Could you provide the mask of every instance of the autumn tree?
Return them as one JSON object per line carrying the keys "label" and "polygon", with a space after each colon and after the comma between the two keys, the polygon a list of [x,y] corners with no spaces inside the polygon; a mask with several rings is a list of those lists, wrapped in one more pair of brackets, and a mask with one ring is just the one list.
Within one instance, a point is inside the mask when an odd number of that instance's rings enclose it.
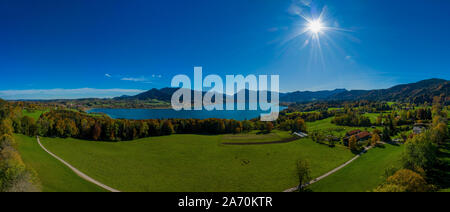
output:
{"label": "autumn tree", "polygon": [[266,130],[265,128],[266,133],[271,133],[274,127],[274,126],[272,122],[267,122],[266,125]]}
{"label": "autumn tree", "polygon": [[379,141],[381,141],[381,139],[379,135],[375,133],[373,135],[372,133],[371,144],[372,146],[376,146]]}
{"label": "autumn tree", "polygon": [[21,132],[26,135],[30,136],[34,136],[37,132],[37,127],[35,124],[35,120],[31,117],[27,116],[23,116],[20,122],[21,124]]}
{"label": "autumn tree", "polygon": [[65,135],[65,120],[61,119],[57,121],[55,127],[55,131],[56,129],[57,136],[62,137],[66,136]]}
{"label": "autumn tree", "polygon": [[163,135],[172,135],[170,134],[174,133],[174,129],[171,121],[169,120],[165,120],[167,121],[164,121],[161,128]]}
{"label": "autumn tree", "polygon": [[79,133],[79,131],[74,121],[73,120],[69,120],[66,122],[65,133],[65,137],[77,137]]}
{"label": "autumn tree", "polygon": [[[13,136],[13,130],[12,121],[8,118],[13,117],[12,113],[5,114],[3,110],[3,106],[0,106],[0,175],[0,192],[32,192],[39,191],[37,184],[37,178],[34,172],[27,168],[23,162],[21,157],[19,153],[16,149],[16,143]],[[0,104],[7,104],[9,103],[3,103],[0,100]]]}
{"label": "autumn tree", "polygon": [[412,138],[408,140],[405,144],[405,151],[402,158],[403,163],[403,167],[413,170],[419,167],[426,170],[432,167],[436,163],[437,159],[437,147],[436,143],[432,139],[433,135],[431,131],[427,130],[427,131]]}
{"label": "autumn tree", "polygon": [[143,138],[148,136],[148,133],[149,127],[147,123],[147,122],[142,121],[140,122],[139,123],[139,137]]}
{"label": "autumn tree", "polygon": [[3,149],[7,147],[16,147],[17,145],[13,137],[9,134],[4,134],[0,136],[0,149]]}
{"label": "autumn tree", "polygon": [[376,120],[376,125],[381,126],[383,122],[383,115],[382,114],[378,116]]}
{"label": "autumn tree", "polygon": [[92,138],[95,140],[99,140],[101,135],[102,129],[101,130],[101,125],[98,123],[96,123],[93,128],[92,134]]}
{"label": "autumn tree", "polygon": [[296,172],[298,179],[299,186],[298,187],[298,191],[300,192],[304,192],[306,187],[305,184],[309,182],[311,179],[311,172],[310,167],[308,161],[299,159],[301,160],[299,160],[297,161]]}
{"label": "autumn tree", "polygon": [[349,138],[348,145],[349,149],[353,151],[357,151],[358,150],[357,141],[358,141],[355,135],[353,135]]}
{"label": "autumn tree", "polygon": [[427,192],[431,190],[431,187],[428,185],[423,177],[417,173],[408,169],[402,169],[397,171],[394,175],[390,176],[384,184],[378,187],[375,191],[378,192]]}
{"label": "autumn tree", "polygon": [[293,131],[297,132],[299,131],[303,132],[307,132],[307,129],[305,121],[301,118],[297,118],[295,121],[293,129]]}
{"label": "autumn tree", "polygon": [[0,135],[9,134],[7,135],[12,135],[14,131],[13,126],[12,128],[12,123],[10,119],[4,119],[0,121]]}

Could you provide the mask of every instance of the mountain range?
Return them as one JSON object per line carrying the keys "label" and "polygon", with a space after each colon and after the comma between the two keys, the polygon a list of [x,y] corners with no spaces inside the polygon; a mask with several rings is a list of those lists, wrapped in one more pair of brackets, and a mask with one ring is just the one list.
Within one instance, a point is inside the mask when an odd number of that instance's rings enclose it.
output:
{"label": "mountain range", "polygon": [[[352,90],[340,89],[320,91],[300,91],[284,93],[280,93],[280,102],[299,102],[324,101],[346,101],[361,100],[384,101],[395,101],[421,103],[426,102],[432,102],[434,96],[444,95],[447,101],[449,101],[450,81],[442,79],[430,79],[412,83],[399,85],[386,89],[364,90]],[[155,99],[170,102],[172,95],[178,88],[164,88],[160,89],[152,89],[143,93],[133,96],[125,96],[113,98],[117,100],[146,100]],[[250,93],[255,91],[244,90],[239,92],[245,92],[247,100]],[[235,94],[236,97],[239,94]],[[270,98],[270,93],[268,95]]]}

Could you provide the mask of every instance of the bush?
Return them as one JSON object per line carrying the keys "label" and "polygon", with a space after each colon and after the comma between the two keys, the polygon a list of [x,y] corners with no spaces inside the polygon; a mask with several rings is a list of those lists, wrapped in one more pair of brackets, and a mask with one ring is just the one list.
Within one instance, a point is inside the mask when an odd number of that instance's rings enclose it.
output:
{"label": "bush", "polygon": [[433,142],[432,138],[432,134],[430,131],[426,131],[426,132],[416,136],[406,142],[405,146],[405,150],[404,154],[402,158],[403,163],[403,167],[413,170],[418,167],[422,168],[426,170],[430,169],[435,163],[437,160],[437,145]]}
{"label": "bush", "polygon": [[5,192],[32,192],[39,191],[36,175],[33,171],[27,170],[25,165],[22,160],[19,154],[12,146],[7,146],[2,148],[0,152],[0,191]]}
{"label": "bush", "polygon": [[378,192],[427,192],[431,190],[431,187],[427,185],[426,181],[422,176],[415,172],[407,169],[403,169],[398,171],[387,179],[386,183],[378,187],[375,191]]}

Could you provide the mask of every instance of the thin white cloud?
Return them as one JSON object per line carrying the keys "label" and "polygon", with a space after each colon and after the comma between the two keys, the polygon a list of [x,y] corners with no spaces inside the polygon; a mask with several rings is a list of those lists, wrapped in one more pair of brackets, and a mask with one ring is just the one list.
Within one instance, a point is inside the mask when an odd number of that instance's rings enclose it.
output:
{"label": "thin white cloud", "polygon": [[277,27],[273,27],[266,30],[269,32],[276,32],[280,29]]}
{"label": "thin white cloud", "polygon": [[120,79],[123,81],[127,81],[140,82],[144,82],[148,81],[148,79],[144,77],[136,77],[138,78],[134,77],[125,77]]}
{"label": "thin white cloud", "polygon": [[292,15],[302,16],[306,15],[304,13],[307,11],[309,11],[311,7],[311,0],[292,0],[291,3],[291,4],[288,9],[288,13]]}
{"label": "thin white cloud", "polygon": [[106,77],[110,78],[113,77],[109,74],[105,74]]}
{"label": "thin white cloud", "polygon": [[0,98],[9,100],[22,99],[67,99],[90,98],[108,98],[120,96],[125,95],[133,95],[144,92],[146,90],[132,89],[106,89],[84,88],[80,88],[76,89],[40,89],[18,90],[0,90]]}
{"label": "thin white cloud", "polygon": [[152,78],[162,78],[162,75],[158,75],[154,74],[153,73]]}

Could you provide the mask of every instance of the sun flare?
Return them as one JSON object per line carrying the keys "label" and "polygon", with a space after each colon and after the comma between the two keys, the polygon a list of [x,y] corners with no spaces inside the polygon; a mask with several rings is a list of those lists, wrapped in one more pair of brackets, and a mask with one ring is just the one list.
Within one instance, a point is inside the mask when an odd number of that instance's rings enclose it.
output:
{"label": "sun flare", "polygon": [[319,20],[313,20],[309,22],[307,28],[310,31],[317,34],[318,33],[322,32],[324,28],[323,23]]}

